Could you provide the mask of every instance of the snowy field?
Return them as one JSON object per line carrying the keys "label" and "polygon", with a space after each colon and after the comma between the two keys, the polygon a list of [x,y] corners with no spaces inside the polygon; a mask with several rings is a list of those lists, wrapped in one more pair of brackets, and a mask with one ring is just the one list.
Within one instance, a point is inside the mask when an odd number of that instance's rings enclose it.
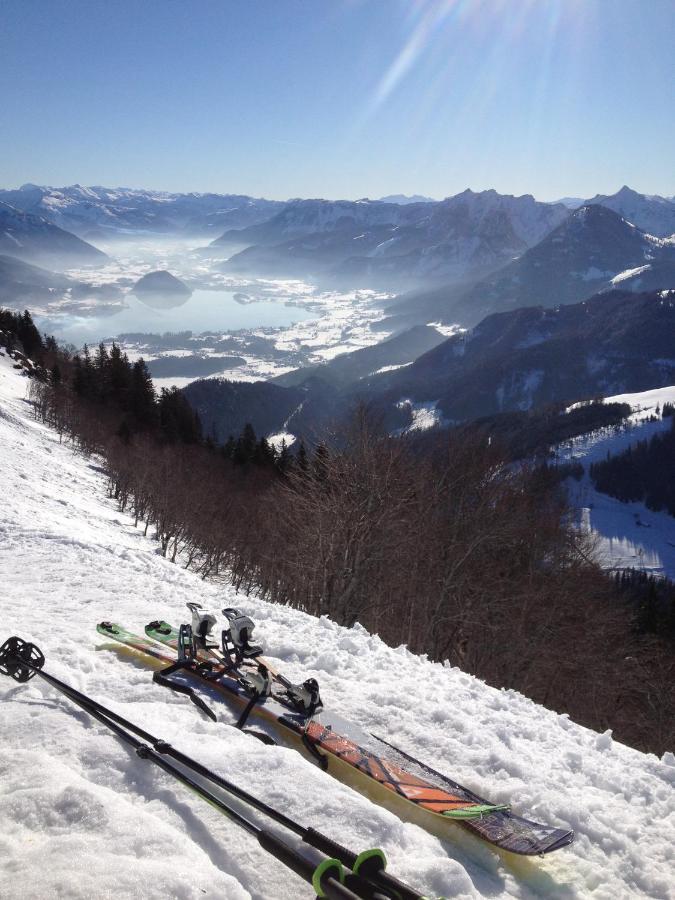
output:
{"label": "snowy field", "polygon": [[[97,461],[77,456],[49,430],[33,421],[25,396],[28,383],[4,356],[0,361],[0,640],[15,633],[42,646],[49,670],[305,823],[359,849],[375,845],[384,848],[392,871],[435,898],[675,898],[675,755],[644,755],[532,703],[515,692],[495,690],[459,670],[426,661],[403,648],[391,649],[359,627],[348,630],[293,610],[245,598],[220,585],[207,584],[158,555],[156,545],[107,499]],[[0,693],[0,898],[153,898],[310,898],[311,890],[260,849],[254,840],[162,773],[132,755],[106,731],[37,678],[24,686],[2,678]],[[98,621],[111,618],[137,630],[151,619],[181,620],[189,599],[216,609],[237,604],[256,619],[269,654],[294,680],[317,676],[325,705],[378,733],[495,802],[511,801],[514,810],[578,832],[575,844],[545,859],[525,861],[499,855],[457,826],[441,841],[343,786],[292,750],[265,746],[229,726],[234,717],[223,705],[217,723],[205,720],[188,700],[152,684],[149,670],[101,641],[94,628]]]}
{"label": "snowy field", "polygon": [[650,511],[642,502],[624,503],[595,489],[588,473],[591,464],[605,459],[608,452],[615,455],[640,441],[647,441],[654,435],[671,427],[671,418],[649,421],[650,417],[659,415],[664,403],[675,403],[675,385],[638,393],[623,394],[605,398],[605,402],[628,403],[633,411],[623,426],[604,428],[568,441],[556,448],[558,459],[562,461],[576,460],[584,465],[584,474],[580,482],[568,479],[571,504],[577,509],[580,526],[595,535],[596,553],[603,566],[610,569],[632,568],[675,579],[675,518],[664,512]]}

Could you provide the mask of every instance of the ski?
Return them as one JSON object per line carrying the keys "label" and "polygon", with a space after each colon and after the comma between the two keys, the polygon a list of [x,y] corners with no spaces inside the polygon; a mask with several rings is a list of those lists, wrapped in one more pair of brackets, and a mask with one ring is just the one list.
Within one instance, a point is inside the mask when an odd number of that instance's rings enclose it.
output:
{"label": "ski", "polygon": [[[519,855],[543,855],[565,847],[573,841],[574,832],[534,822],[513,813],[505,805],[491,803],[388,743],[340,717],[324,710],[310,717],[287,707],[274,692],[258,697],[249,712],[274,728],[282,740],[307,753],[337,779],[349,784],[406,819],[413,821],[436,834],[451,837],[447,830],[448,822],[456,822],[483,840],[498,848]],[[226,698],[234,708],[251,706],[251,695],[242,683],[240,669],[218,666],[214,648],[204,648],[194,666],[181,668],[176,674],[187,685],[197,683],[206,695],[216,698]],[[97,628],[99,633],[169,666],[178,663],[175,652],[179,631],[164,623],[151,623],[145,636],[135,635],[112,623],[101,623]]]}

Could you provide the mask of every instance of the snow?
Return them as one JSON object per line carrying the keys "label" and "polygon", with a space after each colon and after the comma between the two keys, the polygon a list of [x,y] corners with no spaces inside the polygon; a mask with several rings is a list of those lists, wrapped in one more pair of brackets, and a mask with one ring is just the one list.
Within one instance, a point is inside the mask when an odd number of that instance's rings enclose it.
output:
{"label": "snow", "polygon": [[383,366],[376,370],[376,371],[365,377],[370,377],[370,375],[375,375],[393,371],[407,367],[412,365],[414,361],[400,364],[392,364]]}
{"label": "snow", "polygon": [[579,482],[568,479],[568,490],[572,506],[576,509],[579,526],[594,535],[596,555],[603,566],[609,569],[633,568],[675,579],[675,519],[666,513],[649,510],[642,502],[624,503],[595,489],[587,472],[591,464],[605,459],[608,452],[615,455],[640,441],[648,440],[654,435],[671,427],[671,418],[649,421],[665,403],[675,403],[675,385],[646,391],[620,394],[605,398],[604,402],[628,403],[632,411],[625,424],[600,429],[566,442],[555,448],[556,456],[560,461],[580,461],[584,467],[584,474]]}
{"label": "snow", "polygon": [[625,270],[617,274],[611,279],[611,283],[615,285],[619,283],[643,272],[650,268],[650,263],[642,266],[635,268]]}
{"label": "snow", "polygon": [[419,430],[427,430],[436,426],[442,426],[448,423],[437,408],[438,400],[420,402],[416,402],[409,398],[402,398],[397,404],[398,409],[409,409],[412,419],[411,424],[404,429],[400,429],[395,432],[397,434]]}
{"label": "snow", "polygon": [[[25,398],[28,381],[0,357],[0,571],[5,594],[0,609],[0,639],[15,633],[42,646],[50,671],[307,824],[357,849],[378,845],[384,849],[392,871],[432,897],[475,898],[672,898],[675,825],[675,758],[642,754],[541,707],[513,691],[493,689],[460,670],[385,645],[358,625],[349,630],[291,609],[238,595],[224,584],[207,583],[157,554],[157,545],[106,497],[98,460],[80,456],[34,419]],[[212,898],[296,900],[313,896],[311,890],[260,849],[253,839],[164,774],[147,765],[38,678],[23,686],[3,678],[0,684],[0,897],[14,896],[21,883],[38,898]],[[572,847],[541,860],[517,860],[496,853],[456,825],[441,840],[363,798],[290,749],[265,746],[230,727],[234,715],[222,704],[217,723],[204,719],[186,699],[154,685],[147,668],[101,639],[93,628],[99,620],[113,618],[137,630],[154,617],[179,622],[190,599],[215,609],[238,604],[259,623],[256,635],[266,641],[267,655],[295,681],[317,676],[326,706],[388,739],[494,801],[511,801],[515,810],[578,832]]]}
{"label": "snow", "polygon": [[267,436],[267,441],[277,452],[281,452],[283,444],[284,445],[289,448],[297,440],[297,436],[289,432],[281,431]]}
{"label": "snow", "polygon": [[467,329],[457,324],[445,325],[440,322],[427,322],[427,327],[433,328],[446,337],[450,337],[459,334],[466,333]]}

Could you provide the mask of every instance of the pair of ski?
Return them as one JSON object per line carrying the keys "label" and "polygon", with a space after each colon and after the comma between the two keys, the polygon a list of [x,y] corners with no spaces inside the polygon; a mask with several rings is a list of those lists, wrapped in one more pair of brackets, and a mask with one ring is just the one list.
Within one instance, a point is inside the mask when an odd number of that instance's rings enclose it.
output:
{"label": "pair of ski", "polygon": [[[180,631],[161,621],[147,626],[145,635],[136,635],[113,623],[101,623],[97,628],[100,634],[136,650],[148,659],[173,668],[186,693],[192,693],[195,684],[212,698],[226,699],[229,705],[245,710],[272,728],[283,742],[305,750],[333,776],[353,786],[398,814],[443,837],[451,837],[447,826],[453,822],[458,823],[483,840],[501,849],[520,855],[544,855],[569,845],[573,840],[573,832],[530,821],[513,813],[504,805],[491,803],[385,741],[334,714],[316,710],[309,714],[296,709],[279,690],[253,698],[240,669],[248,665],[269,665],[260,657],[245,661],[245,666],[236,667],[214,650],[205,648],[186,664],[177,659],[174,652],[180,650]],[[276,685],[284,687],[291,683],[275,672]]]}
{"label": "pair of ski", "polygon": [[[428,900],[421,894],[386,871],[386,858],[381,850],[373,849],[357,854],[313,828],[304,827],[289,817],[118,714],[92,698],[44,671],[45,657],[37,646],[16,636],[8,639],[0,648],[0,672],[23,684],[37,675],[104,726],[135,751],[138,757],[155,765],[187,787],[257,839],[260,846],[312,886],[317,897],[332,900]],[[195,779],[193,775],[209,782],[261,813],[299,837],[308,846],[314,848],[314,861],[308,858],[274,831],[262,827]]]}

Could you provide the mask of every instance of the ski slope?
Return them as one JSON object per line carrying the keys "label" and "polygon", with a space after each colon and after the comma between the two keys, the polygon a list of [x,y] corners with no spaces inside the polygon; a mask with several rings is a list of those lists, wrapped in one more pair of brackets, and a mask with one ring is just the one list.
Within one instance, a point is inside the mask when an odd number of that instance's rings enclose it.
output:
{"label": "ski slope", "polygon": [[[0,356],[0,641],[13,634],[38,643],[48,659],[45,668],[307,824],[357,849],[382,846],[394,873],[434,897],[675,898],[675,755],[644,755],[536,705],[515,692],[492,689],[470,675],[387,646],[358,626],[348,630],[297,611],[238,596],[223,585],[209,584],[160,557],[155,543],[105,496],[104,479],[94,460],[81,457],[33,418],[25,398],[28,381]],[[311,889],[259,848],[253,839],[165,775],[134,756],[110,734],[37,678],[22,686],[3,677],[0,688],[0,898],[7,900],[26,888],[34,898],[144,898],[267,898],[293,900],[312,897]],[[542,861],[502,857],[457,826],[443,841],[364,799],[288,748],[268,747],[228,726],[234,718],[223,705],[217,724],[205,719],[187,699],[152,684],[149,670],[127,653],[114,651],[94,632],[97,621],[112,618],[138,630],[151,619],[182,620],[188,599],[216,609],[237,604],[256,619],[269,656],[295,680],[317,677],[325,705],[388,739],[481,794],[548,823],[576,829],[576,843]]]}

